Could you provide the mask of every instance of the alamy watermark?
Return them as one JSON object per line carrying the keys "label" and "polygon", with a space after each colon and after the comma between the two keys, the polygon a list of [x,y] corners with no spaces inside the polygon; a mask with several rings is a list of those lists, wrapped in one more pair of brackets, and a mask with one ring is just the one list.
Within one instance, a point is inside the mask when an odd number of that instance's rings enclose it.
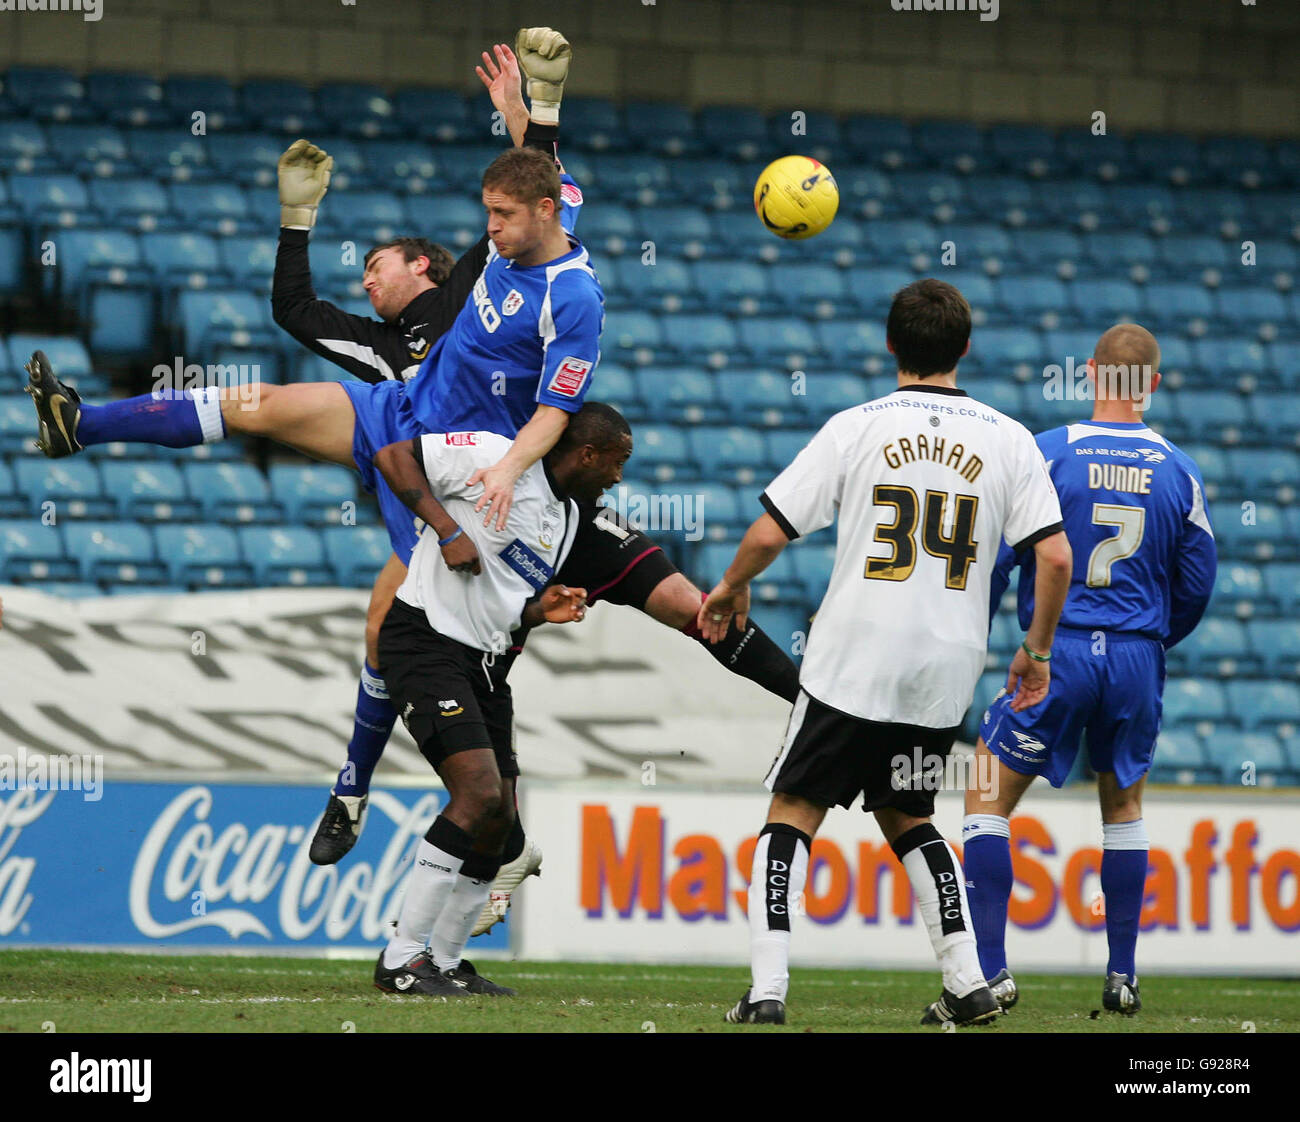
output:
{"label": "alamy watermark", "polygon": [[1154,371],[1150,365],[1125,364],[1096,364],[1090,368],[1087,362],[1076,364],[1074,357],[1066,357],[1065,366],[1053,364],[1043,368],[1043,392],[1046,400],[1091,401],[1122,400],[1131,402],[1138,410],[1145,410],[1150,403],[1151,385]]}
{"label": "alamy watermark", "polygon": [[80,12],[85,22],[98,22],[103,17],[103,0],[0,0],[0,13],[9,12],[51,12],[55,13]]}
{"label": "alamy watermark", "polygon": [[42,790],[79,791],[86,802],[96,802],[103,798],[103,781],[104,763],[102,755],[29,753],[25,746],[19,745],[16,755],[0,755],[0,791],[11,791],[27,789]]}
{"label": "alamy watermark", "polygon": [[899,753],[891,758],[891,788],[897,791],[917,791],[936,792],[942,790],[976,790],[988,799],[997,798],[999,785],[999,773],[996,759],[990,754],[963,754],[949,753],[944,756],[926,753],[917,745],[909,754]]}
{"label": "alamy watermark", "polygon": [[[654,532],[683,531],[686,541],[699,542],[704,536],[703,516],[704,495],[688,493],[655,493],[647,494],[636,492],[620,484],[616,490],[605,494],[605,507],[616,512],[625,523],[637,530]],[[606,519],[604,528],[615,534],[621,530],[612,520]]]}
{"label": "alamy watermark", "polygon": [[188,392],[210,388],[222,389],[224,397],[237,399],[242,410],[258,409],[261,393],[261,368],[259,364],[186,364],[181,356],[176,356],[171,364],[158,364],[153,369],[152,395],[157,399],[181,397]]}

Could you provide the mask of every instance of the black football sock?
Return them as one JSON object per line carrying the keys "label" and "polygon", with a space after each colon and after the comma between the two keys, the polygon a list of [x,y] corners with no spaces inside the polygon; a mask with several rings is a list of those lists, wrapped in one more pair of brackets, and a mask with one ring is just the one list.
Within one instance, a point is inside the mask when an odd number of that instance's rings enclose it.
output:
{"label": "black football sock", "polygon": [[517,859],[523,852],[526,841],[526,837],[522,824],[519,819],[516,800],[516,813],[514,822],[505,842],[501,856],[501,864],[506,865]]}
{"label": "black football sock", "polygon": [[728,634],[716,644],[710,643],[700,632],[694,619],[682,632],[695,639],[726,669],[752,681],[792,704],[799,691],[798,670],[791,659],[755,622],[751,615],[744,630],[740,629],[733,618]]}

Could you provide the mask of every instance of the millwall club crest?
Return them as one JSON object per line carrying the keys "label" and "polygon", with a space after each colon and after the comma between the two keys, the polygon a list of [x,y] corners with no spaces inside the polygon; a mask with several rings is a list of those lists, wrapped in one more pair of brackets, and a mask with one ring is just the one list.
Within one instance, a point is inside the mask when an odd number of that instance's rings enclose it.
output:
{"label": "millwall club crest", "polygon": [[524,298],[518,290],[512,289],[508,294],[502,304],[502,314],[505,316],[511,316],[517,312],[524,304]]}

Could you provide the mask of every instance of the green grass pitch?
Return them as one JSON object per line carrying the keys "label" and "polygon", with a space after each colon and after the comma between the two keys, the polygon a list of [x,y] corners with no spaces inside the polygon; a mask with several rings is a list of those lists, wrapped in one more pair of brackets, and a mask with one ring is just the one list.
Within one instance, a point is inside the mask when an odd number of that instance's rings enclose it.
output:
{"label": "green grass pitch", "polygon": [[[520,990],[515,999],[469,998],[451,1002],[381,994],[370,985],[371,962],[296,958],[158,955],[0,950],[0,1032],[62,1032],[578,1032],[819,1031],[938,1032],[918,1025],[921,1010],[940,993],[937,973],[793,969],[786,1027],[727,1026],[721,1018],[748,985],[746,968],[482,961],[484,975]],[[1300,1031],[1300,980],[1147,976],[1142,980],[1143,1011],[1133,1019],[1100,1013],[1100,978],[1027,973],[1020,977],[1021,1003],[989,1029],[962,1030],[980,1033],[1240,1033],[1248,1022],[1259,1033]]]}

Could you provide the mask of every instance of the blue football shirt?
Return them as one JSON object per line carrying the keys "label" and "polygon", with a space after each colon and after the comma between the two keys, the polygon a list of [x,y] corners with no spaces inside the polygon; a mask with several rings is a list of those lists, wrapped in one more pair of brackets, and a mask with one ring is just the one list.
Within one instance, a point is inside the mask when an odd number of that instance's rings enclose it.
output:
{"label": "blue football shirt", "polygon": [[[1200,470],[1188,455],[1142,423],[1082,422],[1050,430],[1035,436],[1060,499],[1065,531],[1073,551],[1074,569],[1060,625],[1079,629],[1143,633],[1172,646],[1192,631],[1208,604],[1218,566]],[[1016,556],[1005,544],[1000,552],[991,589],[991,613],[995,613],[1014,565],[1022,566],[1017,599],[1020,626],[1027,630],[1033,614],[1035,559],[1031,550]]]}

